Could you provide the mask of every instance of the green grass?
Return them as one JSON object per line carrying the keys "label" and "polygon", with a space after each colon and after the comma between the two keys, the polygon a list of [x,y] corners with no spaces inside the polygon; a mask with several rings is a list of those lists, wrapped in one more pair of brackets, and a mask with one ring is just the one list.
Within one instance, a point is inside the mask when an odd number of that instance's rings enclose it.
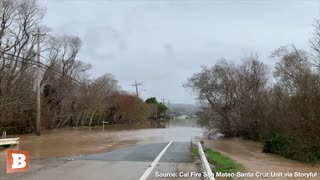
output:
{"label": "green grass", "polygon": [[199,153],[197,148],[193,147],[192,146],[191,153],[192,157],[194,158],[199,156]]}
{"label": "green grass", "polygon": [[[234,173],[242,170],[243,168],[243,166],[232,159],[231,159],[220,153],[212,150],[208,148],[206,148],[205,151],[207,155],[207,159],[209,163],[213,164],[215,166],[215,170],[216,172],[229,173]],[[199,153],[197,148],[193,147],[192,146],[191,153],[193,158],[198,157],[199,157]]]}
{"label": "green grass", "polygon": [[216,172],[229,173],[234,173],[239,171],[243,168],[242,167],[240,164],[233,160],[227,157],[220,153],[207,148],[206,151],[209,163],[213,164],[215,167]]}

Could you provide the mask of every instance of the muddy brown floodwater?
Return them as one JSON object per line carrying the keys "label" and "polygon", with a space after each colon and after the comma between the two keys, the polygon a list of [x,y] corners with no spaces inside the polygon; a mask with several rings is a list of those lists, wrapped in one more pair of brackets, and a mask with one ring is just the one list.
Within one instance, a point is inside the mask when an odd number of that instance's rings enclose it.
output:
{"label": "muddy brown floodwater", "polygon": [[[193,137],[202,137],[202,130],[194,126],[194,122],[190,125],[183,123],[179,126],[179,119],[173,123],[168,123],[166,128],[140,129],[135,129],[123,127],[119,128],[112,127],[108,127],[103,131],[101,127],[93,128],[69,128],[44,131],[41,136],[29,135],[20,135],[20,150],[28,151],[32,159],[44,160],[44,165],[47,158],[56,157],[75,156],[92,154],[105,152],[121,148],[142,144],[156,143],[173,141],[178,142],[190,142]],[[5,149],[0,150],[0,180],[1,178],[1,174],[5,173],[6,165],[5,159],[6,159]],[[44,167],[39,167],[40,168],[46,168]]]}
{"label": "muddy brown floodwater", "polygon": [[[178,120],[173,123],[169,123],[167,128],[139,129],[134,129],[120,128],[122,129],[108,127],[103,131],[101,127],[93,128],[73,128],[59,129],[47,131],[44,131],[41,136],[29,135],[24,135],[20,136],[20,149],[27,151],[30,153],[31,158],[44,158],[53,157],[74,156],[87,154],[91,154],[109,151],[119,148],[140,144],[163,142],[173,141],[182,142],[190,141],[193,137],[202,137],[202,130],[192,125],[188,125],[183,124],[180,126],[175,123],[180,121]],[[4,155],[4,151],[0,151],[0,158]]]}
{"label": "muddy brown floodwater", "polygon": [[[262,145],[257,142],[236,138],[228,139],[224,138],[220,138],[215,140],[211,140],[205,139],[204,141],[207,146],[212,149],[218,151],[235,160],[244,166],[245,170],[242,171],[246,172],[250,172],[254,173],[259,172],[263,173],[280,172],[303,172],[307,173],[312,172],[318,172],[317,177],[309,179],[320,179],[320,165],[313,166],[307,163],[296,161],[284,158],[278,155],[267,153],[262,153]],[[275,179],[294,179],[292,178],[278,177],[280,178]],[[293,178],[296,179],[306,179],[304,178]],[[269,178],[259,178],[262,179],[271,179]],[[258,178],[250,178],[253,179],[260,179]]]}
{"label": "muddy brown floodwater", "polygon": [[[202,130],[196,126],[195,121],[189,120],[175,120],[167,124],[167,128],[143,129],[132,129],[124,128],[120,129],[112,128],[107,128],[103,131],[101,127],[97,128],[72,128],[60,129],[48,131],[44,131],[41,136],[29,135],[24,135],[20,136],[21,140],[20,149],[29,151],[31,158],[45,158],[54,157],[73,156],[98,153],[135,145],[153,143],[173,141],[178,142],[189,142],[192,138],[202,139]],[[220,138],[215,140],[204,139],[206,145],[211,148],[224,154],[240,163],[244,166],[244,172],[318,172],[318,177],[313,179],[320,179],[320,165],[312,166],[309,164],[287,159],[274,154],[262,153],[262,147],[260,143],[235,138],[231,139]],[[5,169],[5,151],[0,149],[0,169]],[[284,178],[276,178],[279,179],[286,179]]]}

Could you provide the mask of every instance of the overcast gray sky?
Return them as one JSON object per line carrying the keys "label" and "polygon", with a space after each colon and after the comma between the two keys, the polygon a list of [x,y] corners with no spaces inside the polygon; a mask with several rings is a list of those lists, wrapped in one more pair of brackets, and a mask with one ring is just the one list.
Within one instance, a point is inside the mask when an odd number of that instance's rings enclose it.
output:
{"label": "overcast gray sky", "polygon": [[78,58],[93,65],[90,74],[94,77],[107,73],[113,74],[119,81],[122,88],[133,93],[135,88],[130,85],[136,80],[142,83],[142,89],[148,90],[142,93],[143,98],[154,96],[168,100],[174,103],[196,103],[191,93],[185,90],[181,85],[194,73],[199,71],[201,65],[213,65],[219,58],[225,58],[235,61],[253,52],[257,52],[262,60],[271,65],[276,61],[268,58],[271,51],[283,45],[294,44],[299,48],[309,50],[309,40],[312,36],[314,19],[318,18],[320,14],[320,2],[315,0],[186,0],[74,0],[39,0],[47,9],[44,24],[52,28],[54,32],[79,36],[82,40],[84,45]]}

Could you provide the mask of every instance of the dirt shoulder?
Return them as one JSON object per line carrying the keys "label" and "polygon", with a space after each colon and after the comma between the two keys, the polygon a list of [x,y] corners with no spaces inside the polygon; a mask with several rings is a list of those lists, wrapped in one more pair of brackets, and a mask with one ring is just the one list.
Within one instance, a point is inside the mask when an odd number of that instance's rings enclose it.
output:
{"label": "dirt shoulder", "polygon": [[262,145],[257,142],[245,140],[237,138],[225,139],[227,138],[219,138],[221,139],[212,140],[204,139],[205,145],[210,148],[214,150],[222,153],[235,160],[244,166],[246,172],[267,172],[265,173],[274,172],[318,172],[318,176],[320,176],[320,165],[313,166],[307,163],[296,161],[284,158],[278,155],[266,153],[262,153]]}

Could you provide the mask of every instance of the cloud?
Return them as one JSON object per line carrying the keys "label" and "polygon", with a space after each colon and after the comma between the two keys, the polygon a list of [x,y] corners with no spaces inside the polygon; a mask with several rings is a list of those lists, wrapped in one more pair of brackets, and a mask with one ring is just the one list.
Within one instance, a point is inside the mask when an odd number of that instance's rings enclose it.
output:
{"label": "cloud", "polygon": [[195,103],[193,97],[182,87],[182,83],[195,72],[200,70],[201,65],[213,65],[219,59],[223,57],[237,62],[242,57],[250,52],[257,52],[266,63],[273,64],[268,57],[270,52],[277,47],[291,43],[296,44],[298,48],[308,48],[308,41],[311,36],[313,20],[319,15],[319,3],[315,0],[302,3],[301,1],[222,1],[142,1],[138,0],[132,1],[72,0],[64,1],[44,0],[48,13],[45,19],[45,24],[60,33],[76,35],[82,38],[84,44],[80,57],[93,65],[91,73],[94,78],[107,72],[114,74],[124,89],[133,92],[134,88],[130,85],[136,80],[142,83],[147,92],[143,92],[143,97],[154,96],[167,99],[174,103]]}

